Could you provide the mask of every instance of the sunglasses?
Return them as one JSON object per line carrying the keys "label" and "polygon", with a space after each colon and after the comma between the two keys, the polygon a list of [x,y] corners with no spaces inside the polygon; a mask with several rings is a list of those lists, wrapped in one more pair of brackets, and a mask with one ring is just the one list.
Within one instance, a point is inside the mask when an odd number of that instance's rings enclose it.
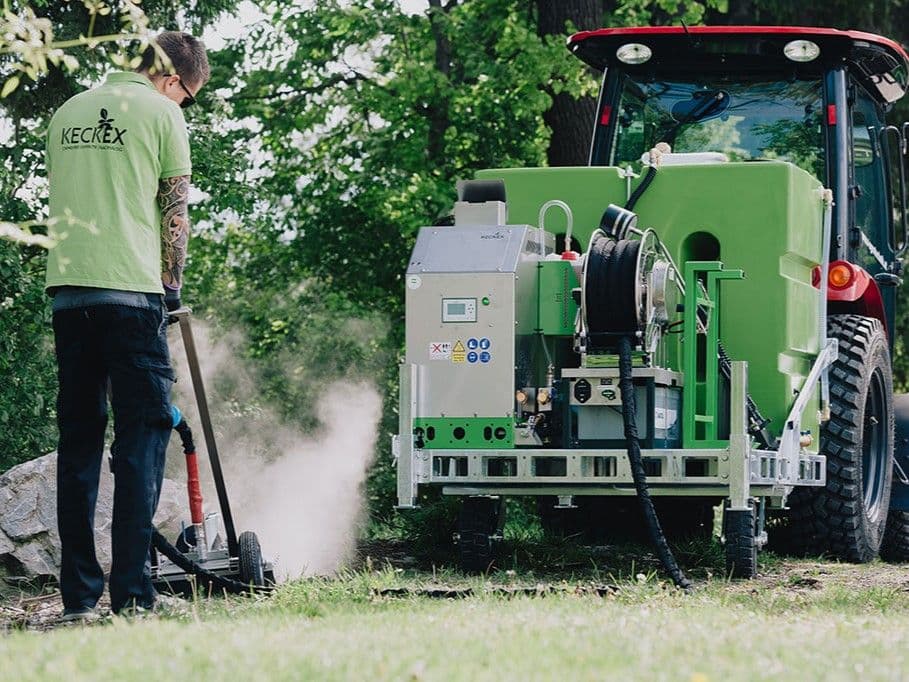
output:
{"label": "sunglasses", "polygon": [[185,86],[181,78],[178,75],[180,87],[183,89],[187,96],[180,104],[180,107],[184,109],[189,107],[196,103],[196,99]]}

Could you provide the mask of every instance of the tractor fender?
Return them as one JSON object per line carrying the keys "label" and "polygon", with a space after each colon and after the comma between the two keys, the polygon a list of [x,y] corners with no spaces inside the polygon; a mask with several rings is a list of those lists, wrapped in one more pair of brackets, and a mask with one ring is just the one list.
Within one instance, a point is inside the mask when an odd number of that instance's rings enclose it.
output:
{"label": "tractor fender", "polygon": [[[885,331],[889,337],[889,332],[882,297],[878,283],[874,279],[864,268],[853,263],[847,263],[854,275],[848,285],[844,287],[836,287],[829,285],[827,289],[828,312],[832,314],[854,314],[879,319]],[[820,276],[820,269],[816,267],[813,279],[813,284],[818,287]]]}
{"label": "tractor fender", "polygon": [[894,456],[894,471],[890,503],[890,509],[897,511],[909,511],[909,484],[904,482],[909,474],[909,394],[900,394],[893,397],[893,407],[895,423]]}

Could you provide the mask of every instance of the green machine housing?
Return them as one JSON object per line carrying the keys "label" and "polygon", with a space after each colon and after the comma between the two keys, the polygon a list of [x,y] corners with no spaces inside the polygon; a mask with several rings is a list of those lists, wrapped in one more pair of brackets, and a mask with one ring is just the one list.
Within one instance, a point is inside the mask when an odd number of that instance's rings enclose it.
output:
{"label": "green machine housing", "polygon": [[[458,202],[454,227],[423,227],[407,273],[407,357],[402,369],[401,433],[413,437],[396,439],[400,505],[414,506],[419,484],[439,484],[450,494],[625,495],[632,494],[619,412],[618,375],[614,357],[577,353],[581,273],[576,262],[553,253],[554,243],[564,241],[570,212],[574,239],[585,249],[607,203],[623,204],[633,186],[623,170],[613,167],[486,169],[477,178],[504,181],[506,201]],[[702,270],[690,273],[693,293],[711,268],[745,277],[714,286],[711,327],[732,359],[747,359],[747,390],[780,438],[798,395],[804,391],[797,427],[803,446],[746,457],[737,475],[748,487],[781,500],[794,486],[823,484],[822,457],[804,439],[817,434],[819,406],[816,368],[822,340],[818,320],[821,293],[812,284],[812,272],[821,262],[824,209],[822,186],[815,178],[790,163],[771,161],[666,167],[638,205],[641,226],[658,226],[659,239],[675,263],[701,264]],[[684,333],[663,335],[656,354],[637,353],[638,417],[654,494],[727,497],[733,472],[729,453],[736,388],[705,361],[707,335],[692,336],[687,363]],[[550,201],[562,201],[569,211],[550,209],[540,230],[540,209]],[[671,313],[680,332],[685,327],[682,300]]]}

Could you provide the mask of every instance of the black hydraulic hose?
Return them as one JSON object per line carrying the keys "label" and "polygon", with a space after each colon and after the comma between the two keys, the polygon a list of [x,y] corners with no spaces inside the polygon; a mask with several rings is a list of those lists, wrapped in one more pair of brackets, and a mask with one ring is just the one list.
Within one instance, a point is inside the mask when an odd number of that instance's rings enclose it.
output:
{"label": "black hydraulic hose", "polygon": [[202,586],[233,594],[268,592],[271,588],[252,585],[218,575],[193,562],[167,541],[167,539],[155,528],[152,533],[152,544],[154,548],[166,557],[186,573],[195,575],[199,580]]}
{"label": "black hydraulic hose", "polygon": [[649,166],[644,178],[638,185],[628,199],[624,207],[627,210],[632,211],[638,201],[653,181],[657,173],[657,169],[654,165]]}
{"label": "black hydraulic hose", "polygon": [[[765,449],[776,450],[778,446],[778,442],[776,438],[767,427],[771,419],[764,418],[751,395],[746,393],[747,412],[749,419],[749,433],[755,437]],[[731,381],[731,361],[722,343],[718,343],[719,366],[722,374],[727,381]]]}
{"label": "black hydraulic hose", "polygon": [[691,590],[691,584],[678,565],[662,530],[648,489],[636,424],[636,405],[632,373],[632,339],[628,336],[621,336],[618,343],[619,359],[619,384],[621,395],[625,437],[627,444],[627,451],[635,487],[652,543],[663,566],[676,586],[686,591]]}

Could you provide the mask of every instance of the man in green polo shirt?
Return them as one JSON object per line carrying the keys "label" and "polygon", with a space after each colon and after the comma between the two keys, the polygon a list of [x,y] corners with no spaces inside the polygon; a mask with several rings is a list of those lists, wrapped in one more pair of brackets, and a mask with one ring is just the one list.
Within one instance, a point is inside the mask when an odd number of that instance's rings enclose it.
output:
{"label": "man in green polo shirt", "polygon": [[190,106],[210,75],[204,44],[184,32],[164,32],[148,47],[136,72],[113,72],[101,86],[72,97],[55,113],[48,127],[46,150],[51,231],[60,243],[49,252],[46,285],[53,298],[53,321],[58,369],[58,525],[62,544],[61,586],[65,620],[91,618],[105,582],[95,554],[93,524],[107,420],[108,383],[114,420],[114,439],[111,450],[115,481],[110,589],[112,611],[153,608],[156,595],[150,580],[148,561],[153,517],[162,480],[165,452],[171,429],[170,390],[173,379],[166,339],[166,310],[178,309],[189,230],[187,203],[191,165],[188,138],[181,107]]}

